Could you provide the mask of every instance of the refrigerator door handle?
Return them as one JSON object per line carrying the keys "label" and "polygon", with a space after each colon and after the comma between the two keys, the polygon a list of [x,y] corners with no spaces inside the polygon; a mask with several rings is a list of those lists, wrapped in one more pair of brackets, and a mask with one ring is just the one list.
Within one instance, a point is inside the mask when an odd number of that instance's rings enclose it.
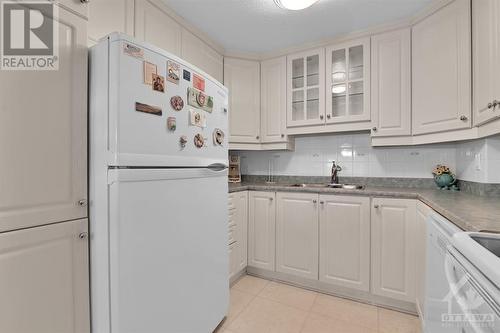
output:
{"label": "refrigerator door handle", "polygon": [[214,171],[222,171],[227,169],[229,167],[225,164],[221,163],[215,163],[207,166],[206,168],[211,170]]}

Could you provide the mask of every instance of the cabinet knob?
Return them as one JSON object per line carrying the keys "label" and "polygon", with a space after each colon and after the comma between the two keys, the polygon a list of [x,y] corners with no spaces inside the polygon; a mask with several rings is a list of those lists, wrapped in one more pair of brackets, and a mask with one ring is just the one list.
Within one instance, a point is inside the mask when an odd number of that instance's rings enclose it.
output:
{"label": "cabinet knob", "polygon": [[495,108],[496,108],[497,105],[500,105],[500,101],[496,100],[495,99],[492,103],[492,107]]}
{"label": "cabinet knob", "polygon": [[257,135],[256,138],[258,141],[260,138],[260,136]]}
{"label": "cabinet knob", "polygon": [[316,201],[315,199],[311,201],[315,204],[317,203],[317,200]]}
{"label": "cabinet knob", "polygon": [[487,108],[489,109],[493,108],[493,104],[491,101],[489,104],[488,102]]}
{"label": "cabinet knob", "polygon": [[270,196],[269,201],[273,201],[273,198],[271,197]]}
{"label": "cabinet knob", "polygon": [[79,239],[86,239],[88,238],[88,234],[87,232],[83,232],[78,235]]}
{"label": "cabinet knob", "polygon": [[374,207],[375,209],[379,209],[381,207],[377,204],[375,204]]}
{"label": "cabinet knob", "polygon": [[461,122],[462,121],[467,121],[468,119],[468,117],[463,115],[460,117]]}
{"label": "cabinet knob", "polygon": [[377,127],[373,127],[372,130],[374,132],[376,132],[378,130]]}
{"label": "cabinet knob", "polygon": [[323,120],[324,118],[324,116],[322,115],[320,115],[320,119]]}
{"label": "cabinet knob", "polygon": [[88,203],[86,199],[82,199],[78,201],[77,204],[82,207],[88,206],[87,205]]}
{"label": "cabinet knob", "polygon": [[80,0],[81,3],[86,4],[84,3],[88,3],[91,1],[89,0]]}
{"label": "cabinet knob", "polygon": [[322,206],[325,202],[324,201],[320,201],[320,203]]}
{"label": "cabinet knob", "polygon": [[286,136],[283,134],[281,134],[281,138],[284,138]]}
{"label": "cabinet knob", "polygon": [[331,117],[330,113],[329,115],[328,113],[327,118],[330,119]]}

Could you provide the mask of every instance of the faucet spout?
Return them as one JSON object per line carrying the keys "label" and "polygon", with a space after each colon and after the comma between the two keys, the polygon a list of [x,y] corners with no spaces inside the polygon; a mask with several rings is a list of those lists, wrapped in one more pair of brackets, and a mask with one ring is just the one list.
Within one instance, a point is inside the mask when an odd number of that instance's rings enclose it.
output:
{"label": "faucet spout", "polygon": [[341,167],[337,165],[335,161],[332,161],[331,178],[331,184],[339,184],[339,181],[338,174],[342,169]]}

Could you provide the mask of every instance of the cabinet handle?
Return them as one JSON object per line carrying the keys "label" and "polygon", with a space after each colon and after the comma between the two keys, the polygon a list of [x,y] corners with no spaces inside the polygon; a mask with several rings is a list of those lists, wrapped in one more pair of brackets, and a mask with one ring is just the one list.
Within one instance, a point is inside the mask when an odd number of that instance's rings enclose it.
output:
{"label": "cabinet handle", "polygon": [[375,209],[379,209],[381,207],[377,204],[375,204],[374,207]]}
{"label": "cabinet handle", "polygon": [[86,199],[82,199],[78,201],[77,204],[82,207],[88,206],[87,205],[88,203]]}
{"label": "cabinet handle", "polygon": [[87,232],[83,232],[78,235],[79,239],[83,240],[88,238],[88,234]]}
{"label": "cabinet handle", "polygon": [[467,121],[468,119],[468,117],[463,115],[460,117],[461,122],[462,121]]}
{"label": "cabinet handle", "polygon": [[315,204],[317,203],[317,200],[316,201],[315,199],[311,201]]}
{"label": "cabinet handle", "polygon": [[495,99],[492,103],[492,107],[495,108],[496,108],[497,105],[500,105],[500,101],[496,100]]}
{"label": "cabinet handle", "polygon": [[374,127],[372,128],[373,132],[377,132],[378,128],[377,130],[377,127]]}
{"label": "cabinet handle", "polygon": [[86,4],[84,3],[88,3],[91,1],[89,0],[80,0],[81,3]]}
{"label": "cabinet handle", "polygon": [[489,104],[488,102],[487,108],[489,109],[493,108],[493,104],[491,101]]}
{"label": "cabinet handle", "polygon": [[271,197],[270,196],[269,201],[273,201],[273,198]]}
{"label": "cabinet handle", "polygon": [[323,205],[324,203],[324,201],[320,201],[320,204]]}
{"label": "cabinet handle", "polygon": [[324,118],[324,116],[322,115],[320,115],[320,119],[323,120]]}
{"label": "cabinet handle", "polygon": [[328,113],[327,118],[330,119],[331,117],[330,113],[329,115]]}

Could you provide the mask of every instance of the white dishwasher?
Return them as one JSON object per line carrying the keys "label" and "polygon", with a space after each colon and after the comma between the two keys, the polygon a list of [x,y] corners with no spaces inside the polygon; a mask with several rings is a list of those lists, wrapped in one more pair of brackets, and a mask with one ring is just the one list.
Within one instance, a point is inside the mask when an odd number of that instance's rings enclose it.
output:
{"label": "white dishwasher", "polygon": [[450,288],[445,269],[447,248],[451,243],[451,239],[455,233],[461,232],[460,229],[437,213],[431,213],[427,221],[427,252],[426,269],[424,315],[423,328],[425,333],[457,333],[456,328],[444,326],[442,317],[449,312],[446,298],[450,293]]}

